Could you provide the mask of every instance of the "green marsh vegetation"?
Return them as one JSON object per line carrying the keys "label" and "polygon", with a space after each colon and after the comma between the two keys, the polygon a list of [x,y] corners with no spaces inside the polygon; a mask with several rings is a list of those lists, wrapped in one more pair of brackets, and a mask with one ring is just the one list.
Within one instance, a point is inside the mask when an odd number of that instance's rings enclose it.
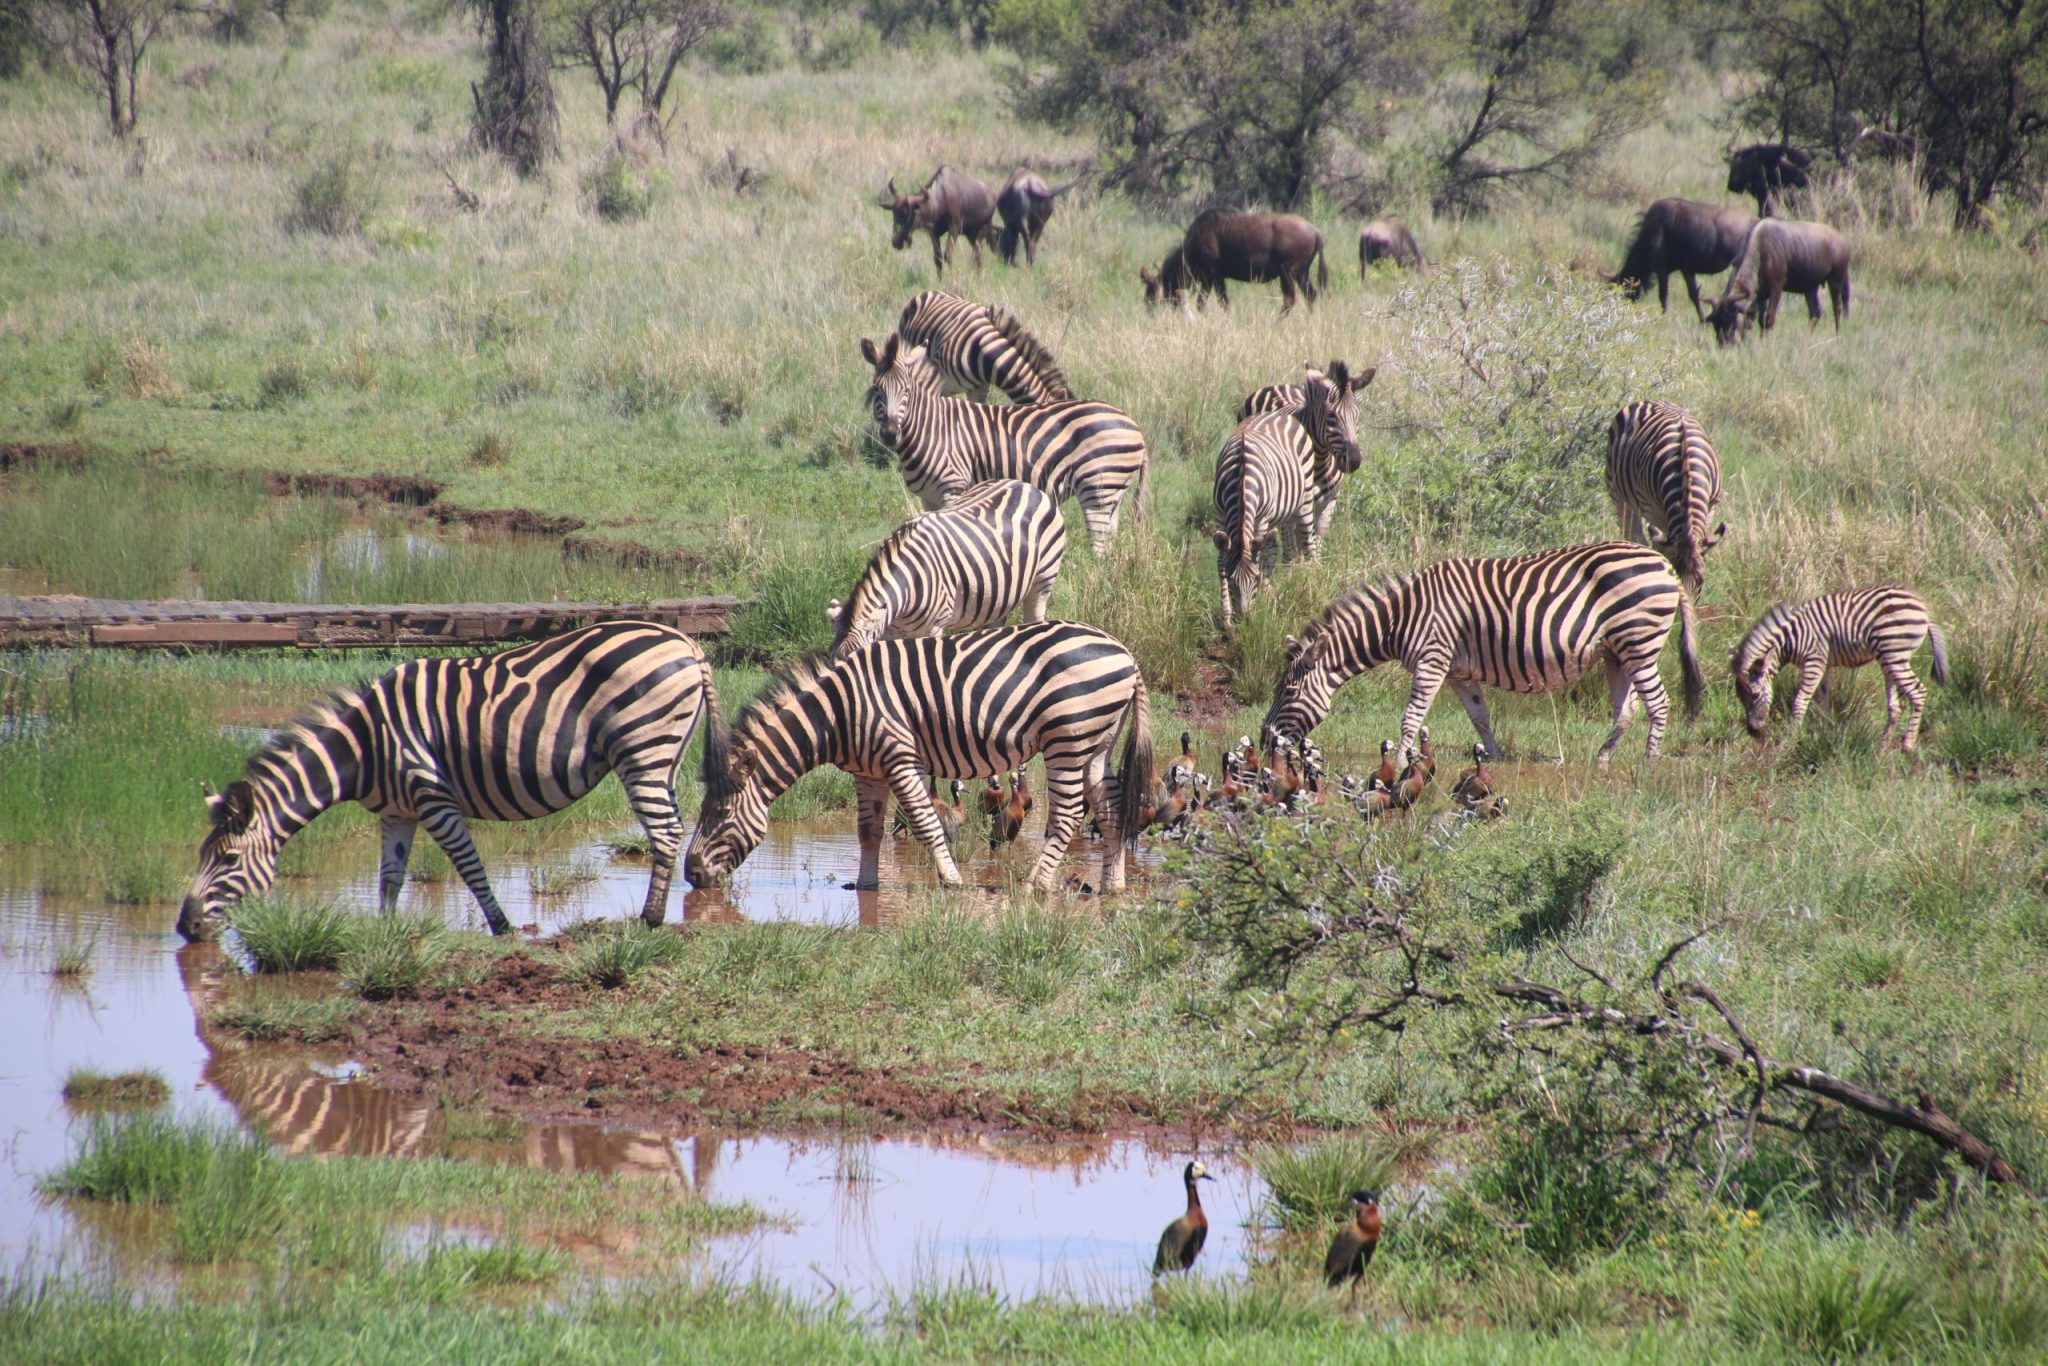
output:
{"label": "green marsh vegetation", "polygon": [[[204,1359],[256,1340],[280,1357],[401,1356],[430,1340],[477,1354],[698,1349],[781,1356],[1199,1355],[1574,1360],[1609,1354],[2029,1358],[2048,1334],[2040,1209],[1913,1135],[1778,1096],[1752,1136],[1726,1118],[1740,1080],[1567,1032],[1548,1055],[1497,1041],[1500,1007],[1412,1006],[1399,1036],[1346,1018],[1401,980],[1386,956],[1314,958],[1282,988],[1250,968],[1294,918],[1359,893],[1335,871],[1390,868],[1416,935],[1459,956],[1428,979],[1444,995],[1515,975],[1628,1009],[1656,1007],[1643,979],[1668,946],[1711,924],[1679,961],[1771,1054],[1939,1105],[2040,1187],[2048,1168],[2048,1075],[2037,963],[2048,921],[2040,743],[2048,730],[2048,547],[2038,510],[2047,272],[2014,198],[1996,232],[1958,232],[1904,169],[1872,160],[1795,208],[1852,235],[1857,305],[1839,336],[1787,315],[1773,336],[1721,353],[1684,307],[1623,306],[1599,285],[1639,208],[1667,193],[1721,203],[1729,107],[1745,76],[1671,53],[1661,114],[1615,144],[1591,193],[1537,193],[1443,218],[1400,188],[1372,206],[1311,198],[1335,268],[1323,303],[1279,319],[1271,289],[1240,289],[1232,311],[1146,313],[1135,274],[1175,241],[1188,209],[1084,191],[1061,200],[1036,271],[957,268],[947,285],[1013,310],[1053,348],[1081,391],[1129,409],[1154,443],[1146,516],[1098,560],[1077,533],[1054,607],[1126,638],[1152,681],[1164,754],[1183,728],[1165,694],[1206,693],[1201,754],[1257,726],[1284,637],[1348,583],[1441,557],[1611,534],[1597,467],[1606,413],[1650,391],[1694,409],[1721,451],[1730,536],[1708,561],[1703,649],[1715,687],[1654,770],[1626,749],[1609,775],[1582,766],[1605,730],[1599,684],[1495,706],[1514,818],[1461,831],[1265,831],[1250,846],[1279,873],[1235,881],[1218,851],[1180,863],[1148,902],[1108,907],[931,893],[885,934],[777,924],[579,932],[567,964],[593,1004],[504,1020],[533,1040],[621,1033],[678,1052],[728,1042],[826,1050],[939,1087],[987,1088],[1067,1127],[1128,1121],[1284,1141],[1312,1200],[1337,1149],[1422,1132],[1447,1174],[1389,1178],[1390,1240],[1368,1279],[1365,1325],[1311,1292],[1316,1237],[1304,1230],[1245,1285],[1181,1285],[1133,1312],[1014,1302],[975,1286],[933,1287],[866,1323],[754,1289],[602,1290],[545,1314],[418,1286],[564,1280],[545,1252],[356,1273],[381,1224],[295,1218],[307,1183],[348,1180],[425,1219],[458,1217],[435,1197],[387,1198],[396,1169],[286,1162],[206,1139],[204,1157],[163,1158],[168,1255],[230,1263],[265,1245],[290,1293],[190,1298],[172,1309],[19,1281],[0,1298],[0,1340],[18,1357],[116,1357],[146,1339]],[[951,161],[997,184],[1017,164],[1062,181],[1097,153],[1089,137],[1020,123],[1000,100],[1002,57],[836,15],[735,24],[677,90],[669,140],[609,131],[590,89],[560,80],[565,158],[526,182],[464,141],[476,39],[460,17],[346,4],[299,9],[270,41],[230,43],[174,27],[152,49],[142,145],[111,142],[67,78],[29,65],[0,117],[0,440],[78,453],[0,472],[6,585],[103,594],[430,599],[738,593],[755,601],[719,654],[728,710],[754,693],[762,664],[825,641],[823,608],[911,503],[870,436],[857,348],[933,278],[927,252],[890,253],[872,191]],[[47,888],[153,902],[176,898],[201,829],[197,782],[233,777],[259,728],[395,660],[362,656],[9,657],[0,676],[0,824]],[[1381,371],[1364,395],[1365,451],[1320,565],[1287,567],[1230,642],[1216,637],[1207,508],[1213,456],[1245,391],[1336,355]],[[1933,696],[1921,755],[1879,753],[1876,678],[1837,678],[1831,712],[1761,748],[1744,738],[1720,661],[1769,602],[1884,578],[1916,585],[1950,635],[1954,682]],[[238,985],[214,1018],[254,1039],[329,1039],[480,957],[390,920],[303,996]],[[583,535],[647,552],[566,554],[560,537],[458,535],[407,511],[264,493],[260,472],[423,476],[448,504],[581,518]],[[1347,687],[1319,738],[1338,769],[1363,769],[1395,723],[1407,683],[1388,669]],[[1441,268],[1425,281],[1351,276],[1355,208],[1399,212]],[[615,784],[549,822],[478,830],[487,857],[631,826]],[[374,824],[350,810],[327,816],[286,846],[285,874],[374,866]],[[845,809],[851,783],[827,772],[784,797],[783,816]],[[193,1193],[233,1179],[260,1197],[216,1224]],[[1468,728],[1448,703],[1435,716],[1439,757],[1455,773]],[[766,1121],[846,1123],[797,1097]],[[520,1200],[574,1188],[534,1175]],[[343,978],[401,999],[366,1005]]]}

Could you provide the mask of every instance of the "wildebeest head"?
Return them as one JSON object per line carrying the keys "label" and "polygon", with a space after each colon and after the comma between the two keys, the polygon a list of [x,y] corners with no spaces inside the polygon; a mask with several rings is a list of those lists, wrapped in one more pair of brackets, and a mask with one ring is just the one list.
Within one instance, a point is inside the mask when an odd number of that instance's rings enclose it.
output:
{"label": "wildebeest head", "polygon": [[1315,445],[1345,473],[1355,473],[1362,463],[1362,452],[1357,439],[1358,393],[1373,381],[1377,367],[1370,367],[1354,376],[1344,360],[1332,360],[1327,372],[1318,372],[1312,367],[1306,367],[1302,418]]}
{"label": "wildebeest head", "polygon": [[1740,339],[1749,321],[1752,299],[1735,297],[1732,293],[1717,298],[1709,297],[1703,301],[1707,308],[1707,316],[1701,321],[1715,328],[1717,342],[1722,345],[1731,345]]}
{"label": "wildebeest head", "polygon": [[935,397],[940,394],[940,377],[929,361],[925,347],[902,348],[899,334],[892,333],[880,349],[869,338],[862,338],[861,353],[875,371],[867,399],[882,443],[894,451],[902,438],[904,421],[916,396]]}
{"label": "wildebeest head", "polygon": [[212,825],[200,846],[198,871],[181,905],[176,928],[187,940],[211,939],[228,911],[246,896],[262,894],[275,880],[280,840],[273,822],[258,808],[251,783],[238,779],[223,793],[204,793]]}
{"label": "wildebeest head", "polygon": [[884,190],[877,198],[878,205],[893,214],[892,248],[900,250],[910,246],[921,213],[928,201],[929,189],[910,195],[904,195],[899,192],[891,175]]}
{"label": "wildebeest head", "polygon": [[1165,258],[1156,274],[1141,266],[1137,274],[1145,286],[1145,301],[1149,307],[1162,302],[1173,303],[1179,300],[1185,288],[1186,268],[1184,251],[1177,248]]}
{"label": "wildebeest head", "polygon": [[1759,143],[1730,152],[1727,192],[1749,194],[1757,200],[1761,214],[1772,191],[1789,188],[1805,188],[1809,183],[1807,169],[1811,162],[1811,154],[1803,148],[1783,143]]}

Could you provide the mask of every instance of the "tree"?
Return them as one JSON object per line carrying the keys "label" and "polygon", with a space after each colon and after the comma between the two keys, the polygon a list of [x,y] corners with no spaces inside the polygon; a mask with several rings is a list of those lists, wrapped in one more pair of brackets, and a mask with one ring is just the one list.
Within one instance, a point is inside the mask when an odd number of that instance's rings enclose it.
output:
{"label": "tree", "polygon": [[179,0],[47,0],[38,6],[41,29],[72,59],[89,88],[105,96],[111,132],[118,138],[125,138],[136,126],[139,74],[148,49],[165,24],[181,10]]}
{"label": "tree", "polygon": [[619,101],[626,90],[637,91],[642,106],[657,122],[675,74],[688,54],[727,21],[726,10],[717,0],[565,0],[556,13],[555,62],[558,67],[590,69],[604,97],[607,123],[614,125]]}
{"label": "tree", "polygon": [[507,157],[523,176],[533,176],[559,149],[559,119],[551,83],[549,58],[531,0],[464,0],[476,11],[479,27],[487,42],[486,71],[482,84],[471,84],[475,110],[473,133],[478,143]]}
{"label": "tree", "polygon": [[1412,88],[1417,76],[1405,46],[1414,26],[1412,0],[1220,0],[1110,0],[1098,6],[1066,8],[1051,14],[1022,7],[998,8],[995,37],[1017,44],[1035,65],[1012,73],[1019,111],[1060,126],[1093,126],[1108,146],[1107,182],[1147,192],[1205,182],[1216,200],[1291,208],[1303,203],[1327,165],[1333,141],[1341,131],[1358,138],[1378,136],[1361,111],[1366,93]]}
{"label": "tree", "polygon": [[1541,177],[1573,185],[1624,137],[1654,119],[1661,107],[1655,77],[1639,68],[1637,42],[1620,7],[1608,0],[1461,0],[1451,11],[1463,52],[1452,59],[1477,75],[1470,93],[1450,95],[1453,114],[1449,135],[1435,148],[1436,185],[1434,197],[1438,211],[1484,209],[1502,188]]}
{"label": "tree", "polygon": [[2035,154],[2048,128],[2048,0],[1796,0],[1789,4],[1744,0],[1753,53],[1764,79],[1742,108],[1745,118],[1775,129],[1781,138],[1827,149],[1845,164],[1873,144],[1913,154],[1930,191],[1952,195],[1957,225],[1981,225],[1986,207],[2003,191],[2039,189],[2042,175]]}

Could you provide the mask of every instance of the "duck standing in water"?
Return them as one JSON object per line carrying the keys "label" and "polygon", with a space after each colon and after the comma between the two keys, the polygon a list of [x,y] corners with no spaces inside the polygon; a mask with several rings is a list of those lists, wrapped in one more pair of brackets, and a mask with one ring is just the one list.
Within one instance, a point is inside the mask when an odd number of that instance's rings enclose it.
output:
{"label": "duck standing in water", "polygon": [[1166,1227],[1160,1238],[1153,1268],[1154,1277],[1172,1271],[1186,1271],[1192,1267],[1206,1240],[1208,1221],[1201,1205],[1197,1185],[1200,1180],[1214,1180],[1200,1161],[1189,1161],[1184,1168],[1183,1179],[1186,1195],[1186,1211]]}

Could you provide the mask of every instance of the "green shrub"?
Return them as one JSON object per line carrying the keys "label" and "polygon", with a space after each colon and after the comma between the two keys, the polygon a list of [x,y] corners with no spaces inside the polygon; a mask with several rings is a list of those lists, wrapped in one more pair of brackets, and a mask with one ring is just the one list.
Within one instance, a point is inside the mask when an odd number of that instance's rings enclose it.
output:
{"label": "green shrub", "polygon": [[283,408],[306,396],[312,386],[308,369],[296,357],[285,357],[270,365],[259,378],[258,385],[257,408],[262,409]]}
{"label": "green shrub", "polygon": [[650,198],[647,185],[625,153],[614,149],[587,179],[585,188],[599,217],[608,222],[629,222],[643,217],[649,206]]}
{"label": "green shrub", "polygon": [[439,921],[388,914],[362,922],[349,947],[339,958],[338,967],[347,983],[365,999],[380,1000],[411,994],[424,982],[449,951],[447,930]]}
{"label": "green shrub", "polygon": [[1358,1189],[1381,1190],[1394,1171],[1395,1154],[1382,1143],[1362,1134],[1325,1137],[1303,1145],[1269,1144],[1252,1149],[1251,1162],[1267,1186],[1271,1217],[1286,1228],[1311,1230],[1332,1228],[1351,1219],[1350,1194]]}
{"label": "green shrub", "polygon": [[748,8],[736,10],[727,25],[706,39],[701,48],[704,59],[713,69],[729,74],[762,75],[779,69],[784,63],[784,52],[767,20],[760,12]]}
{"label": "green shrub", "polygon": [[1470,1189],[1483,1202],[1505,1211],[1520,1229],[1523,1245],[1548,1264],[1562,1268],[1588,1256],[1611,1252],[1645,1235],[1658,1223],[1662,1180],[1654,1164],[1630,1153],[1610,1152],[1598,1127],[1581,1115],[1506,1125],[1497,1153],[1473,1173]]}
{"label": "green shrub", "polygon": [[1982,702],[1940,707],[1938,728],[1930,727],[1932,746],[1958,770],[1967,773],[2010,773],[2035,754],[2039,740],[2023,717],[1996,702]]}
{"label": "green shrub", "polygon": [[335,970],[350,947],[358,920],[334,905],[283,896],[250,898],[233,907],[228,923],[259,973],[286,973]]}
{"label": "green shrub", "polygon": [[340,236],[359,235],[382,197],[378,177],[360,154],[352,149],[328,155],[295,183],[293,190],[293,202],[285,223],[289,230]]}
{"label": "green shrub", "polygon": [[732,658],[770,664],[831,647],[833,630],[825,611],[830,600],[846,598],[865,566],[865,559],[850,551],[839,555],[822,554],[776,560],[760,577],[754,598],[734,614],[729,632],[720,642],[721,651]]}

